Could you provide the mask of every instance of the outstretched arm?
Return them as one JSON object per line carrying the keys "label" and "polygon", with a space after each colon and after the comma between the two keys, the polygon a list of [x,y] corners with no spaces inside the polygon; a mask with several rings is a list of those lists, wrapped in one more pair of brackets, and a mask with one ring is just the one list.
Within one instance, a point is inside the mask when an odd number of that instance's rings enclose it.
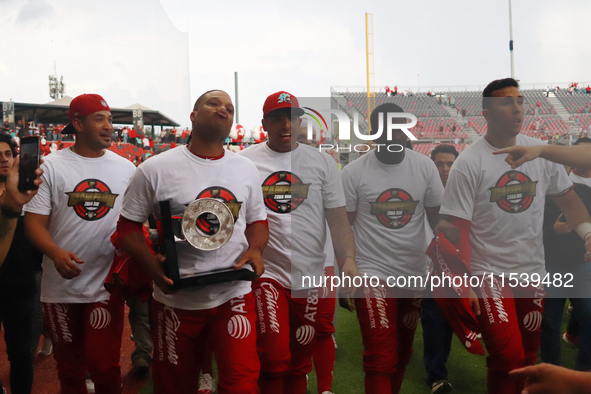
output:
{"label": "outstretched arm", "polygon": [[523,393],[534,394],[572,394],[587,393],[591,392],[591,373],[576,371],[553,365],[547,364],[540,364],[510,371],[511,376],[519,378],[526,378],[526,384]]}
{"label": "outstretched arm", "polygon": [[506,162],[514,169],[529,161],[533,160],[539,157],[553,162],[581,169],[586,169],[591,168],[591,146],[586,145],[574,146],[544,145],[539,145],[523,146],[517,145],[492,152],[496,155],[501,154],[507,154]]}

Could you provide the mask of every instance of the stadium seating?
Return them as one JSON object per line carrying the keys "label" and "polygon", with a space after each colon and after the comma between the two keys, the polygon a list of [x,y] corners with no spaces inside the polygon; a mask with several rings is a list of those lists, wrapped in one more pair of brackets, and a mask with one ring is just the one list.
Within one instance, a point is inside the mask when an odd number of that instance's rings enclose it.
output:
{"label": "stadium seating", "polygon": [[569,113],[574,115],[576,114],[591,113],[591,95],[584,93],[574,93],[571,96],[566,89],[562,89],[556,93],[557,97]]}

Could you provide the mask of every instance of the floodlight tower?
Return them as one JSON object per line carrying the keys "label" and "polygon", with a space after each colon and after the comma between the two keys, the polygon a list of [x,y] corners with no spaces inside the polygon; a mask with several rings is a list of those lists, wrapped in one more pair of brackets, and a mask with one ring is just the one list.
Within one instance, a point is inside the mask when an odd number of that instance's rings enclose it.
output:
{"label": "floodlight tower", "polygon": [[56,63],[54,60],[54,74],[49,76],[49,95],[51,99],[56,100],[62,98],[64,95],[65,90],[65,86],[63,82],[63,76],[60,76],[60,79],[58,80],[56,69]]}
{"label": "floodlight tower", "polygon": [[510,51],[511,67],[511,78],[515,79],[514,72],[514,61],[513,46],[513,42],[512,21],[512,13],[511,0],[509,0],[509,16],[510,38],[509,47]]}
{"label": "floodlight tower", "polygon": [[367,114],[368,134],[370,134],[371,127],[369,121],[371,112],[375,107],[375,87],[374,64],[374,44],[373,21],[373,14],[367,13],[365,15],[366,39],[366,57],[367,79]]}

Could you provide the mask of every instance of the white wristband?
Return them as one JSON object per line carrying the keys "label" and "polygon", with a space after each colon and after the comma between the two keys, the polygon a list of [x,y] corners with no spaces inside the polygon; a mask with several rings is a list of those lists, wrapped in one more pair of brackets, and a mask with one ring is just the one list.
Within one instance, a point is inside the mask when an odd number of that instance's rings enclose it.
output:
{"label": "white wristband", "polygon": [[586,222],[579,224],[576,229],[577,234],[584,240],[585,240],[587,236],[591,234],[591,223],[587,222]]}

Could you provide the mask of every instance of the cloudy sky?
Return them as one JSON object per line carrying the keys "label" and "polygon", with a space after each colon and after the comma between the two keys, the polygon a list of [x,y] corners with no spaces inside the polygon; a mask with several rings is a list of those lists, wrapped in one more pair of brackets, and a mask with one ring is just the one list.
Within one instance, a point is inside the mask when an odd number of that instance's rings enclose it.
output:
{"label": "cloudy sky", "polygon": [[[0,0],[0,26],[3,54],[0,58],[0,101],[48,103],[48,75],[54,72],[54,59],[58,75],[63,75],[68,96],[94,91],[102,94],[113,108],[139,103],[161,112],[183,125],[189,125],[188,115],[196,98],[208,89],[224,89],[234,97],[234,71],[239,73],[239,122],[249,129],[260,124],[261,108],[266,96],[281,89],[302,97],[329,96],[331,87],[362,87],[366,85],[365,34],[365,11],[373,14],[376,88],[383,88],[386,84],[423,89],[468,86],[474,90],[497,78],[510,76],[508,4],[506,0],[486,0],[342,1],[252,2],[228,0],[220,3],[186,0],[104,0],[97,2],[78,0]],[[545,87],[546,83],[591,82],[591,26],[588,22],[591,6],[589,0],[513,0],[513,32],[515,44],[515,75],[523,83]]]}

